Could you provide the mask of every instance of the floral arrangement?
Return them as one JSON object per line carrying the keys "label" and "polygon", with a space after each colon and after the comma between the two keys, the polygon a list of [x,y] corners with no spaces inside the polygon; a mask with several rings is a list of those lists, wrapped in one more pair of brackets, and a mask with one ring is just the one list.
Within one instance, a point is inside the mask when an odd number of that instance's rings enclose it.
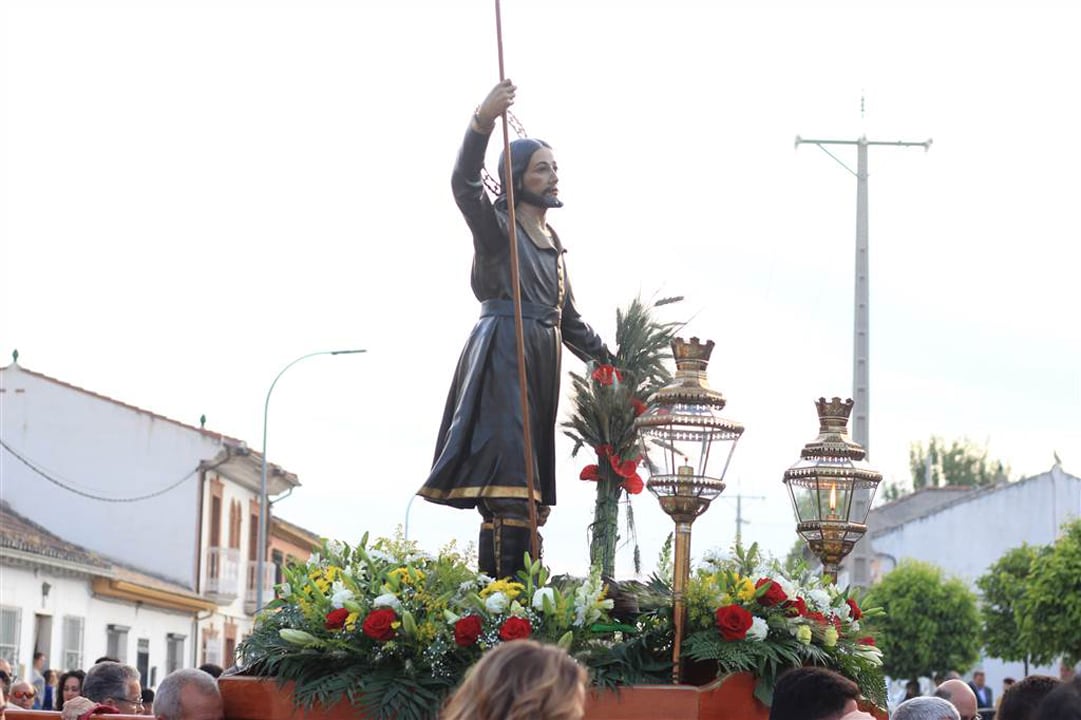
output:
{"label": "floral arrangement", "polygon": [[401,538],[376,540],[369,547],[367,536],[355,547],[333,540],[304,564],[289,565],[284,571],[284,582],[276,586],[277,596],[258,617],[255,629],[239,648],[240,664],[248,674],[274,676],[283,682],[294,680],[297,703],[330,705],[344,698],[363,707],[369,717],[400,720],[434,718],[447,693],[460,682],[466,669],[487,649],[504,642],[527,637],[560,645],[570,651],[598,656],[597,627],[604,628],[612,604],[596,572],[582,582],[553,583],[539,561],[532,561],[518,579],[494,580],[470,570],[465,557],[451,544],[432,557]]}
{"label": "floral arrangement", "polygon": [[[434,720],[447,695],[486,649],[524,637],[563,646],[590,671],[595,684],[603,686],[670,682],[673,635],[670,590],[659,577],[638,589],[654,609],[617,624],[609,615],[613,603],[596,570],[586,579],[552,578],[539,561],[530,561],[516,579],[495,580],[473,571],[452,543],[431,556],[399,537],[368,542],[367,536],[355,547],[331,540],[305,563],[287,565],[275,599],[258,615],[253,633],[240,644],[238,663],[245,673],[292,681],[297,704],[330,706],[343,699],[361,707],[367,717],[402,720]],[[769,705],[776,676],[787,667],[811,664],[827,666],[856,681],[866,697],[885,707],[885,688],[880,653],[863,624],[881,611],[862,608],[855,596],[806,572],[788,574],[774,562],[764,562],[755,546],[726,560],[710,559],[695,571],[686,591],[687,635],[683,643],[684,661],[710,666],[709,676],[749,670],[758,677],[757,697]],[[670,564],[662,550],[660,573],[665,575]]]}
{"label": "floral arrangement", "polygon": [[861,608],[857,596],[802,569],[791,577],[777,562],[764,563],[755,544],[745,552],[738,547],[734,557],[726,560],[710,559],[694,573],[686,593],[688,633],[684,645],[685,657],[695,661],[716,661],[719,674],[749,670],[759,678],[755,696],[770,705],[774,681],[781,671],[789,666],[818,665],[833,669],[858,683],[864,696],[885,708],[886,702],[881,653],[864,624],[882,610]]}
{"label": "floral arrangement", "polygon": [[[660,299],[649,306],[637,298],[624,310],[617,310],[616,335],[617,351],[611,364],[592,365],[587,375],[571,374],[573,389],[573,410],[569,420],[563,423],[567,435],[575,441],[572,456],[588,445],[595,453],[597,462],[585,464],[579,475],[581,480],[597,483],[597,498],[591,527],[590,558],[591,566],[600,567],[603,577],[613,577],[618,535],[619,501],[627,497],[628,526],[633,534],[633,515],[628,496],[641,493],[645,484],[637,469],[641,460],[634,419],[646,410],[646,399],[672,379],[664,361],[671,359],[670,342],[683,323],[657,321],[652,309],[682,300],[677,297]],[[640,571],[639,555],[635,549],[635,572]]]}

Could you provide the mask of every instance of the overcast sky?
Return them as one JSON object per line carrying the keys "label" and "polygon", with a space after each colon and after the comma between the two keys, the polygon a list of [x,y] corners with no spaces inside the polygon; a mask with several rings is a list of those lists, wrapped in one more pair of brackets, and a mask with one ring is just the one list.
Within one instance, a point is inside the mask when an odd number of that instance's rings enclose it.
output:
{"label": "overcast sky", "polygon": [[[691,320],[687,333],[717,341],[709,378],[729,399],[726,413],[747,426],[728,475],[729,490],[695,526],[694,554],[732,544],[737,492],[744,493],[745,536],[782,555],[796,538],[781,475],[817,431],[814,398],[851,394],[855,178],[826,154],[794,137],[934,141],[931,149],[870,148],[871,459],[890,481],[906,479],[909,444],[934,434],[984,443],[1019,476],[1046,471],[1058,451],[1068,471],[1081,475],[1081,330],[1079,297],[1081,65],[1077,3],[546,2],[505,0],[503,10],[507,74],[520,86],[515,112],[529,133],[554,145],[566,207],[549,215],[567,246],[570,275],[583,315],[612,343],[616,310],[638,294],[687,296],[664,317]],[[206,414],[208,427],[260,447],[265,394],[278,371],[297,356],[318,350],[367,348],[368,354],[307,359],[281,378],[270,401],[268,454],[304,483],[276,512],[319,533],[348,540],[393,532],[427,473],[449,381],[478,309],[469,287],[471,239],[449,193],[450,168],[470,114],[499,76],[491,2],[5,0],[1,4],[3,229],[0,248],[0,363],[16,348],[25,367],[188,423]],[[556,570],[583,571],[594,495],[562,441],[559,501],[548,527],[547,560]],[[431,549],[451,538],[474,540],[478,516],[416,500],[410,533]],[[633,499],[643,557],[651,567],[671,523],[647,493]],[[838,159],[855,168],[855,149],[837,148]],[[493,135],[489,168],[502,141]],[[631,573],[625,554],[616,574]],[[582,367],[568,352],[564,368]]]}

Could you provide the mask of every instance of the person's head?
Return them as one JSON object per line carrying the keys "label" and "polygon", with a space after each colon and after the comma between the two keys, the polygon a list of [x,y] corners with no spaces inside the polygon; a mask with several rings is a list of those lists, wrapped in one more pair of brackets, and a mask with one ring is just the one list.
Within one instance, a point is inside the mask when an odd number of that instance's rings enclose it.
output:
{"label": "person's head", "polygon": [[58,674],[56,670],[52,669],[46,669],[43,674],[43,677],[46,685],[49,685],[53,686],[57,685],[58,678]]}
{"label": "person's head", "polygon": [[1037,709],[1034,720],[1081,720],[1081,677],[1075,677],[1067,682],[1062,682],[1045,697]]}
{"label": "person's head", "polygon": [[223,705],[216,679],[203,670],[190,668],[175,671],[166,676],[158,686],[154,702],[154,715],[160,720],[224,720]]}
{"label": "person's head", "polygon": [[849,712],[856,710],[860,692],[856,683],[835,672],[819,667],[800,667],[785,672],[778,679],[774,689],[773,701],[768,720],[837,720]]}
{"label": "person's head", "polygon": [[489,651],[470,669],[461,685],[450,699],[442,716],[443,720],[580,720],[584,713],[587,672],[562,649],[528,640],[516,640],[504,643]]}
{"label": "person's head", "polygon": [[103,662],[112,662],[119,663],[120,661],[116,658],[108,656],[103,656],[98,658],[93,662],[96,664]]}
{"label": "person's head", "polygon": [[34,668],[40,672],[44,667],[46,658],[45,653],[39,651],[34,653],[32,663]]}
{"label": "person's head", "polygon": [[945,680],[935,691],[935,696],[948,700],[958,710],[961,720],[975,720],[977,713],[977,700],[974,692],[965,682],[956,678]]}
{"label": "person's head", "polygon": [[996,715],[996,720],[1030,720],[1035,716],[1035,712],[1042,700],[1060,684],[1059,679],[1045,675],[1030,675],[1015,683],[1003,693]]}
{"label": "person's head", "polygon": [[1007,677],[1003,679],[1003,691],[1007,690],[1015,684],[1016,680],[1011,677]]}
{"label": "person's head", "polygon": [[59,695],[55,702],[57,710],[62,710],[64,702],[69,701],[81,695],[83,679],[85,678],[85,673],[81,670],[70,670],[61,674],[59,681]]}
{"label": "person's head", "polygon": [[[557,166],[550,145],[542,140],[531,138],[521,138],[510,143],[512,179],[516,202],[523,202],[542,209],[563,207],[558,197],[558,183]],[[506,179],[505,155],[501,153],[499,164],[499,176],[504,195],[508,186]]]}
{"label": "person's head", "polygon": [[920,684],[918,680],[913,679],[908,681],[905,686],[905,698],[908,699],[918,697],[922,695]]}
{"label": "person's head", "polygon": [[222,667],[216,664],[210,663],[206,663],[198,667],[198,669],[210,675],[215,678],[218,678],[222,675],[224,671]]}
{"label": "person's head", "polygon": [[12,668],[9,661],[6,658],[0,657],[0,672],[2,672],[6,675],[8,684],[10,681],[14,676]]}
{"label": "person's head", "polygon": [[10,702],[24,709],[32,709],[36,695],[36,688],[30,683],[25,681],[21,681],[13,684],[9,693]]}
{"label": "person's head", "polygon": [[973,684],[978,688],[983,688],[985,684],[985,674],[983,670],[977,670],[973,672]]}
{"label": "person's head", "polygon": [[143,710],[142,715],[152,716],[154,715],[153,706],[155,695],[155,691],[152,689],[144,687],[141,692],[143,704]]}
{"label": "person's head", "polygon": [[905,701],[898,705],[891,716],[892,720],[959,720],[960,716],[956,708],[947,700],[937,697],[916,697]]}
{"label": "person's head", "polygon": [[99,703],[113,706],[125,714],[139,714],[142,709],[140,675],[137,669],[132,666],[110,661],[96,663],[87,673],[82,688],[82,696]]}

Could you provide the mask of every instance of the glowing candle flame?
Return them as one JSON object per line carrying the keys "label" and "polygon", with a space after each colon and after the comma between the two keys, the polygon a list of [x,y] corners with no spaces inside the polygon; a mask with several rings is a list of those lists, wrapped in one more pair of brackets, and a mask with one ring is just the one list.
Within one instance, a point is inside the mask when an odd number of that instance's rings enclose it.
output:
{"label": "glowing candle flame", "polygon": [[836,492],[836,488],[835,484],[830,486],[829,503],[829,507],[831,514],[836,512],[837,500]]}

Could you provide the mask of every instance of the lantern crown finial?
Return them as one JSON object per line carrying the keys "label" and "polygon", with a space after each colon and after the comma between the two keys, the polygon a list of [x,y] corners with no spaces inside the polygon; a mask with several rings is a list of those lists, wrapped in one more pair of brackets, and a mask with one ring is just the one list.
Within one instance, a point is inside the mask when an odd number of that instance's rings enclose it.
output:
{"label": "lantern crown finial", "polygon": [[692,337],[689,342],[677,337],[673,339],[671,345],[674,358],[678,367],[682,367],[681,363],[690,362],[701,363],[703,367],[709,362],[715,344],[713,340],[707,340],[705,344],[701,344],[699,337]]}
{"label": "lantern crown finial", "polygon": [[840,397],[835,396],[828,402],[825,397],[820,397],[816,402],[821,431],[838,431],[847,433],[847,424],[855,401],[851,398],[842,401]]}

